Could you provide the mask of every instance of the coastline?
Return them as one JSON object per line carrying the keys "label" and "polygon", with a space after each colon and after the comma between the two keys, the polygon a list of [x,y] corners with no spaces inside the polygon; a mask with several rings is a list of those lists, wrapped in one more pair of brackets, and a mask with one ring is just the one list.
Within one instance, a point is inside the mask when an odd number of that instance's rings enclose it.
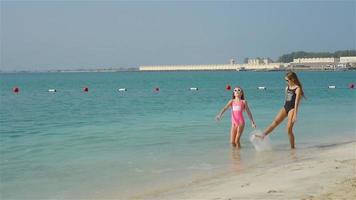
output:
{"label": "coastline", "polygon": [[292,68],[268,69],[256,69],[234,70],[151,70],[141,70],[138,68],[135,67],[131,68],[126,68],[120,69],[122,68],[114,69],[93,69],[67,70],[63,69],[59,70],[26,70],[4,71],[0,70],[0,74],[10,74],[23,73],[27,73],[31,74],[32,73],[107,73],[130,72],[147,72],[151,73],[164,72],[282,72],[292,70],[292,71],[301,72],[341,72],[356,71],[356,68],[340,69],[332,69],[310,68],[300,68],[296,67]]}
{"label": "coastline", "polygon": [[201,182],[189,184],[181,188],[170,191],[147,194],[134,197],[131,199],[302,199],[306,200],[337,199],[356,199],[356,141],[334,145],[326,145],[311,149],[299,154],[298,151],[291,150],[292,154],[296,159],[292,162],[283,164],[269,168],[262,166],[243,173],[238,173]]}

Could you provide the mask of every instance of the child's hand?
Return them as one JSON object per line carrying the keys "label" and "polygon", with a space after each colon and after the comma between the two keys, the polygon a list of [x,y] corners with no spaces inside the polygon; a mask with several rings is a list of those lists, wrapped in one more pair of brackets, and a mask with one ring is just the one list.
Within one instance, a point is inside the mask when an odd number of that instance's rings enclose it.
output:
{"label": "child's hand", "polygon": [[252,124],[252,128],[254,128],[255,130],[256,126],[256,125],[253,121]]}
{"label": "child's hand", "polygon": [[295,113],[292,118],[292,122],[295,123],[297,120],[297,115]]}
{"label": "child's hand", "polygon": [[216,121],[220,121],[222,116],[220,115],[222,114],[219,114],[215,117]]}

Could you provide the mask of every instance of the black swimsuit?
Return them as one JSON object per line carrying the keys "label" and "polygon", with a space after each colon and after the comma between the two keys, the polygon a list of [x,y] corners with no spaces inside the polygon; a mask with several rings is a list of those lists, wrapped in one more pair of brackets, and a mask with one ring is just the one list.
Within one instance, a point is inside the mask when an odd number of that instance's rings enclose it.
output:
{"label": "black swimsuit", "polygon": [[297,88],[296,88],[292,90],[288,88],[290,87],[288,85],[287,91],[286,98],[284,106],[285,111],[286,109],[287,115],[289,111],[295,107],[296,93],[297,92],[295,92]]}

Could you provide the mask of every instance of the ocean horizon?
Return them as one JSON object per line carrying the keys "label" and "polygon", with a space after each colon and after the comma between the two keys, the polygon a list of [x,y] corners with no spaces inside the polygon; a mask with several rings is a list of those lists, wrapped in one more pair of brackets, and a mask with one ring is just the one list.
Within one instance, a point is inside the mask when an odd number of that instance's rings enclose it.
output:
{"label": "ocean horizon", "polygon": [[[293,161],[286,131],[286,120],[270,135],[273,151],[264,153],[256,152],[248,137],[253,130],[245,112],[246,126],[241,140],[242,150],[231,148],[229,141],[231,123],[229,110],[218,123],[214,118],[231,97],[232,91],[225,90],[227,85],[242,87],[258,129],[262,130],[270,124],[284,103],[285,72],[237,72],[232,71],[208,72],[177,72],[49,73],[24,73],[0,74],[0,199],[67,199],[130,198],[165,191],[235,173],[248,173],[249,170],[263,166],[267,168]],[[301,103],[297,121],[294,128],[296,140],[297,154],[307,153],[318,148],[356,140],[356,90],[348,88],[350,83],[355,83],[356,71],[335,71],[331,72],[296,72],[303,85],[306,97]],[[11,91],[15,87],[19,88],[18,94]],[[124,88],[128,91],[120,92],[119,88]],[[84,87],[88,87],[88,92],[83,92]],[[47,91],[56,88],[56,93]],[[189,88],[199,88],[193,91]],[[335,90],[328,87],[335,86]],[[258,89],[265,86],[265,90]]]}

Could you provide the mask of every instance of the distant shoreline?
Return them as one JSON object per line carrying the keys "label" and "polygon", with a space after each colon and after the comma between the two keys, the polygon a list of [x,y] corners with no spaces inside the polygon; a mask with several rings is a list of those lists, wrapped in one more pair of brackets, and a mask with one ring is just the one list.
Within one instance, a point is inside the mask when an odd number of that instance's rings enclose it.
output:
{"label": "distant shoreline", "polygon": [[91,70],[47,70],[29,71],[25,70],[17,71],[0,71],[0,74],[4,74],[25,73],[107,73],[114,72],[112,73],[119,72],[148,72],[152,73],[159,72],[268,72],[287,71],[291,70],[294,71],[301,71],[322,72],[330,72],[351,71],[356,71],[356,68],[344,69],[340,70],[326,69],[303,69],[297,68],[275,69],[269,69],[263,70],[265,69],[251,70],[239,70],[241,71],[233,70],[166,70],[148,71],[140,70],[137,68],[132,68],[134,69],[124,70],[97,70],[99,69]]}

